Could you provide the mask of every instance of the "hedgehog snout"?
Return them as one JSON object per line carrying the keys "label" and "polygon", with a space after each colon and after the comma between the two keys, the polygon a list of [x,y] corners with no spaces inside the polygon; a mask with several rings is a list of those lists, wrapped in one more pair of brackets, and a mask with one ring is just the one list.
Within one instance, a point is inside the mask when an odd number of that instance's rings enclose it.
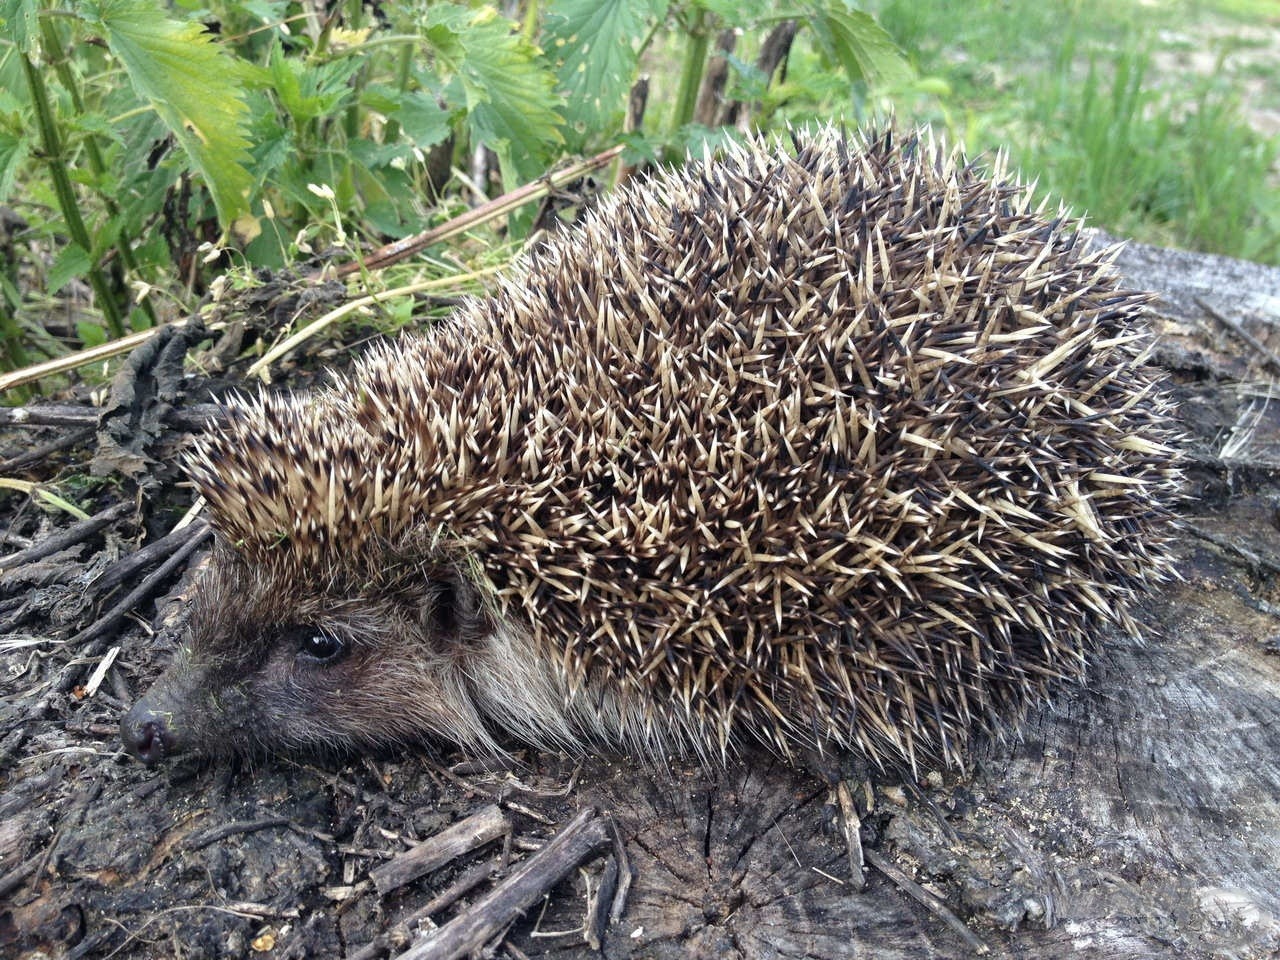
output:
{"label": "hedgehog snout", "polygon": [[203,706],[197,692],[204,677],[197,671],[191,670],[188,653],[183,650],[175,661],[133,705],[122,719],[120,729],[122,743],[128,752],[149,767],[154,767],[166,758],[190,750],[200,731],[191,727],[193,719],[199,720],[199,711],[192,712],[192,706]]}
{"label": "hedgehog snout", "polygon": [[180,744],[171,721],[172,711],[157,709],[145,698],[136,703],[123,718],[121,724],[121,738],[126,749],[129,753],[149,767],[155,766],[167,756],[179,752]]}

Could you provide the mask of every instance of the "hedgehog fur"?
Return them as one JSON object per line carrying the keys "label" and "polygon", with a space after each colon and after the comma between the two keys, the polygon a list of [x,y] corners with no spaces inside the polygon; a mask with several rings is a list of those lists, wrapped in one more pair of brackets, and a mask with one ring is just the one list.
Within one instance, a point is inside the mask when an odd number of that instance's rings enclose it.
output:
{"label": "hedgehog fur", "polygon": [[546,240],[487,298],[468,301],[433,331],[384,343],[318,394],[241,399],[195,447],[188,470],[208,504],[219,543],[192,602],[188,637],[177,663],[127,718],[125,739],[137,753],[322,747],[369,748],[435,736],[494,751],[505,737],[575,752],[611,748],[651,757],[690,753],[712,762],[756,742],[792,760],[814,749],[886,764],[962,764],[973,733],[1012,721],[1057,678],[1078,678],[1105,627],[1134,632],[1134,595],[1169,572],[1165,527],[1179,480],[1168,401],[1148,365],[1142,294],[1121,290],[1108,253],[1086,254],[1075,223],[1036,207],[1029,188],[937,146],[927,132],[854,140],[831,128],[792,136],[792,149],[758,139],[619,190],[576,228]]}

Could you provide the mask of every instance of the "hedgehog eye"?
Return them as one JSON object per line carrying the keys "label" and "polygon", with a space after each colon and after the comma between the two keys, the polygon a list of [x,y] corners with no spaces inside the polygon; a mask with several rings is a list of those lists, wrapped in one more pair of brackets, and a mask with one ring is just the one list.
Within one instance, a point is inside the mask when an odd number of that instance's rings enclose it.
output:
{"label": "hedgehog eye", "polygon": [[299,657],[321,664],[329,664],[341,658],[346,653],[346,644],[339,638],[330,633],[315,629],[299,631],[298,652]]}

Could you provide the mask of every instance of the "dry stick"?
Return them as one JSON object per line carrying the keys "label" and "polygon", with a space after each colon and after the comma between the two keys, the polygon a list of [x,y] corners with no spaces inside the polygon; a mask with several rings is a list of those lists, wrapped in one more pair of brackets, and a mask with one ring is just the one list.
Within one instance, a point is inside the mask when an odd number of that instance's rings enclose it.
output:
{"label": "dry stick", "polygon": [[0,407],[0,425],[27,426],[63,426],[96,425],[101,411],[95,408],[73,404],[41,404],[33,407]]}
{"label": "dry stick", "polygon": [[410,940],[408,932],[425,919],[447,908],[484,881],[497,874],[500,868],[498,857],[485,862],[474,865],[462,873],[455,881],[425,904],[396,921],[391,930],[378,935],[375,939],[348,957],[348,960],[374,960],[390,950],[395,944],[398,932],[404,932],[403,942]]}
{"label": "dry stick", "polygon": [[875,850],[864,850],[865,859],[870,863],[903,891],[940,919],[958,935],[976,955],[986,955],[989,951],[988,946],[961,921],[951,911],[941,899],[932,894],[890,863]]}
{"label": "dry stick", "polygon": [[854,804],[846,782],[842,779],[837,786],[837,797],[842,816],[842,825],[845,838],[853,889],[861,893],[866,887],[865,864],[864,853],[860,836],[861,821]]}
{"label": "dry stick", "polygon": [[1213,307],[1197,296],[1194,301],[1211,316],[1234,333],[1261,355],[1265,362],[1280,373],[1280,356],[1251,334],[1239,323]]}
{"label": "dry stick", "polygon": [[202,521],[187,526],[178,528],[163,536],[144,545],[139,549],[115,562],[89,584],[89,589],[98,594],[109,592],[139,571],[166,556],[193,537],[203,535],[208,528]]}
{"label": "dry stick", "polygon": [[43,861],[47,859],[48,848],[42,851],[0,877],[0,898],[4,898],[21,884],[40,867]]}
{"label": "dry stick", "polygon": [[66,435],[26,451],[0,463],[0,474],[9,474],[35,464],[42,464],[55,454],[79,445],[92,438],[95,432],[92,427],[83,427]]}
{"label": "dry stick", "polygon": [[207,402],[171,408],[166,414],[165,421],[168,425],[187,432],[203,431],[213,423],[222,422],[227,416],[226,407],[221,403]]}
{"label": "dry stick", "polygon": [[[136,607],[158,584],[164,580],[198,548],[208,536],[211,531],[206,527],[197,532],[188,542],[176,550],[173,555],[97,621],[67,641],[68,645],[73,647],[84,644],[92,644],[84,651],[84,656],[94,656],[105,642],[105,634]],[[63,693],[75,683],[73,679],[58,691]]]}
{"label": "dry stick", "polygon": [[[125,353],[151,339],[161,327],[157,326],[129,334],[123,337],[65,356],[56,358],[0,375],[0,392],[52,375],[62,373]],[[96,422],[97,414],[95,410],[92,419]],[[180,325],[186,321],[176,321]]]}
{"label": "dry stick", "polygon": [[594,808],[588,807],[582,810],[559,834],[515,870],[507,880],[478,900],[466,911],[401,955],[397,960],[449,960],[479,951],[496,935],[512,923],[541,896],[584,861],[610,842],[609,823],[598,816]]}
{"label": "dry stick", "polygon": [[613,855],[619,866],[619,881],[617,889],[613,897],[610,912],[610,922],[618,924],[625,909],[627,899],[632,880],[632,871],[630,861],[619,829],[615,821],[610,817],[609,824],[613,847]]}
{"label": "dry stick", "polygon": [[[0,407],[0,425],[25,426],[89,426],[96,427],[101,411],[96,408],[74,404],[41,404],[33,407]],[[211,420],[222,416],[223,407],[215,403],[202,403],[170,409],[166,415],[166,422],[180,429],[191,431],[201,429]]]}
{"label": "dry stick", "polygon": [[109,524],[133,511],[134,505],[131,501],[116,504],[85,520],[74,524],[66,529],[28,548],[0,558],[0,573],[10,571],[27,564],[44,558],[87,539]]}
{"label": "dry stick", "polygon": [[413,256],[430,246],[458,235],[480,224],[508,213],[527,203],[538,199],[608,164],[624,150],[623,145],[617,145],[588,159],[563,170],[545,175],[540,179],[487,202],[439,226],[385,246],[375,251],[362,261],[348,263],[337,269],[337,276],[343,277],[359,271],[380,269]]}
{"label": "dry stick", "polygon": [[427,839],[370,872],[370,876],[379,894],[384,895],[509,832],[512,826],[498,806],[490,804],[474,814]]}
{"label": "dry stick", "polygon": [[605,931],[609,922],[609,909],[616,891],[619,878],[619,865],[616,857],[611,854],[607,858],[600,879],[599,885],[588,905],[587,918],[585,925],[585,940],[589,947],[597,952],[601,950]]}
{"label": "dry stick", "polygon": [[273,816],[249,821],[240,821],[218,825],[189,837],[181,845],[181,849],[187,852],[196,851],[233,835],[255,832],[275,827],[290,826],[289,818],[282,816]]}
{"label": "dry stick", "polygon": [[28,714],[26,718],[14,725],[21,728],[16,736],[7,741],[0,753],[0,759],[16,751],[29,733],[31,721],[45,717],[55,696],[65,693],[73,688],[85,670],[85,661],[97,656],[110,638],[106,632],[131,611],[160,582],[167,578],[203,541],[208,533],[208,529],[195,536],[100,619],[66,642],[69,647],[84,646],[80,655],[64,666],[50,684],[49,689]]}

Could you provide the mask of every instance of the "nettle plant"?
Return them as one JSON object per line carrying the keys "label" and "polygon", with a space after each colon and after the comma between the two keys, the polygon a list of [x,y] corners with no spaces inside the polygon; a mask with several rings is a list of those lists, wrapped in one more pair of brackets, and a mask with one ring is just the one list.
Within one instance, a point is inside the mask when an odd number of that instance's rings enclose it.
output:
{"label": "nettle plant", "polygon": [[[79,343],[99,341],[189,309],[213,267],[202,261],[211,241],[235,247],[249,266],[280,266],[319,246],[359,246],[410,235],[476,201],[540,177],[564,156],[609,147],[625,136],[633,158],[673,156],[732,127],[766,126],[776,112],[847,115],[862,108],[869,83],[906,76],[905,62],[871,17],[838,0],[799,0],[787,6],[756,0],[528,0],[501,5],[433,2],[340,5],[326,20],[298,3],[99,0],[57,6],[49,0],[3,0],[0,66],[0,199],[14,214],[0,285],[5,301],[3,339],[10,367]],[[92,289],[92,305],[61,338],[43,325],[41,301],[86,284]],[[635,107],[638,79],[653,76],[649,113]],[[509,237],[517,240],[533,221],[529,213],[508,220]]]}

